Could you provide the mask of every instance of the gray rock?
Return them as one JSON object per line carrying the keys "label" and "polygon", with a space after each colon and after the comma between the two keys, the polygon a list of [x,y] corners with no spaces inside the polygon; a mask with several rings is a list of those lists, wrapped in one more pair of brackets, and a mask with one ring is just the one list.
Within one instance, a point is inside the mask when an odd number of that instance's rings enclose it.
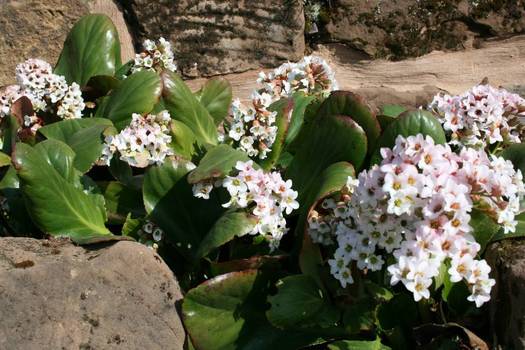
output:
{"label": "gray rock", "polygon": [[198,0],[182,0],[178,1],[162,0],[153,2],[148,0],[136,0],[126,1],[119,1],[126,10],[125,14],[129,24],[133,26],[137,47],[147,38],[154,39],[163,36],[173,43],[178,63],[184,75],[191,77],[240,72],[265,66],[272,67],[288,60],[299,60],[304,54],[305,49],[304,32],[304,18],[302,1],[278,0]]}
{"label": "gray rock", "polygon": [[496,279],[496,284],[493,290],[490,303],[491,319],[491,328],[494,332],[493,348],[520,350],[525,349],[525,240],[506,240],[491,245],[487,250],[486,257],[492,268],[491,276]]}
{"label": "gray rock", "polygon": [[0,349],[183,349],[185,334],[177,309],[182,296],[176,280],[168,266],[150,249],[137,243],[125,241],[84,248],[73,245],[66,240],[38,240],[26,238],[1,238],[0,243]]}

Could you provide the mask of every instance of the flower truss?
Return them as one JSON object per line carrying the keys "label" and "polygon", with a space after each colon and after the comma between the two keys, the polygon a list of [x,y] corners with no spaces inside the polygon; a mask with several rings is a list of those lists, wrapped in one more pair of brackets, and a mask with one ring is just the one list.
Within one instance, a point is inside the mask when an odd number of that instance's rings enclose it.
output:
{"label": "flower truss", "polygon": [[131,124],[116,135],[108,135],[105,139],[105,143],[101,159],[104,164],[109,164],[115,153],[119,153],[120,159],[126,162],[133,167],[144,168],[153,164],[162,164],[166,158],[174,154],[172,150],[169,146],[172,140],[170,133],[170,127],[171,119],[170,115],[167,111],[163,111],[155,115],[151,114],[144,117],[139,114],[133,114]]}
{"label": "flower truss", "polygon": [[277,129],[275,123],[277,112],[269,110],[270,105],[280,99],[289,97],[296,92],[302,92],[309,95],[326,96],[332,91],[338,89],[334,74],[328,64],[320,57],[309,56],[297,63],[285,63],[267,75],[261,72],[258,81],[261,85],[260,89],[252,93],[252,100],[249,107],[243,106],[239,100],[234,101],[231,108],[231,118],[225,127],[227,131],[226,137],[235,147],[244,151],[251,157],[266,158],[272,147],[276,137]]}
{"label": "flower truss", "polygon": [[438,114],[445,130],[451,133],[452,144],[460,144],[470,147],[483,147],[500,143],[506,144],[511,143],[520,143],[520,135],[524,134],[525,130],[519,121],[519,117],[525,116],[525,100],[518,95],[509,92],[502,88],[494,88],[489,85],[479,85],[462,94],[457,96],[442,94],[435,96],[429,107]]}
{"label": "flower truss", "polygon": [[174,62],[174,54],[170,42],[161,37],[157,45],[153,40],[146,39],[143,44],[144,51],[136,55],[131,70],[132,73],[143,70],[147,70],[160,72],[165,69],[173,72],[177,70],[177,66]]}
{"label": "flower truss", "polygon": [[[247,208],[252,215],[257,219],[255,225],[249,234],[254,235],[261,235],[268,240],[272,249],[277,248],[282,237],[287,231],[284,215],[289,214],[300,206],[296,200],[298,193],[292,189],[292,180],[284,181],[278,172],[266,173],[259,169],[254,169],[252,160],[247,162],[237,162],[236,166],[237,176],[226,176],[222,181],[218,181],[215,185],[224,187],[230,195],[230,200],[222,206],[228,208]],[[208,199],[210,193],[213,188],[213,184],[200,183],[193,186],[194,196],[201,198]]]}
{"label": "flower truss", "polygon": [[383,162],[361,173],[356,181],[351,179],[337,198],[327,198],[309,217],[309,233],[314,241],[327,245],[337,241],[337,247],[333,259],[329,260],[332,275],[344,286],[353,283],[351,272],[351,262],[355,261],[359,269],[374,271],[382,269],[388,254],[393,254],[395,263],[387,267],[393,285],[401,282],[412,293],[416,301],[429,298],[433,278],[437,277],[442,264],[447,264],[451,282],[466,281],[471,294],[467,300],[475,302],[478,307],[490,299],[490,291],[495,281],[489,278],[490,267],[485,261],[475,259],[481,248],[473,236],[470,224],[472,209],[481,210],[498,221],[503,226],[505,233],[514,231],[516,226],[515,216],[519,211],[519,203],[525,194],[522,175],[510,162],[498,157],[489,158],[483,150],[463,148],[459,154],[453,153],[449,145],[435,145],[432,138],[419,135],[406,138],[399,136],[393,149],[382,148]]}
{"label": "flower truss", "polygon": [[51,66],[47,62],[37,59],[30,59],[16,66],[16,77],[18,85],[7,86],[4,90],[0,92],[0,119],[9,114],[12,104],[22,96],[26,96],[31,101],[35,114],[24,116],[24,128],[30,128],[34,133],[41,126],[42,120],[38,117],[36,113],[43,112],[55,112],[57,116],[63,119],[68,119],[81,118],[85,106],[79,85],[75,83],[68,85],[65,78],[59,75],[53,74]]}

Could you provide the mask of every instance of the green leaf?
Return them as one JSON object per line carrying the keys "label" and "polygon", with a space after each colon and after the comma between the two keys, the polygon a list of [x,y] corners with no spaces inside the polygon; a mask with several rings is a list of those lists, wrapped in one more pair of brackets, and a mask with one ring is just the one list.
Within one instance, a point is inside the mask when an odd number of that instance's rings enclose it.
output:
{"label": "green leaf", "polygon": [[377,312],[378,322],[379,325],[382,330],[386,330],[393,329],[399,326],[406,327],[411,327],[419,322],[418,317],[418,310],[416,302],[413,300],[412,295],[404,292],[394,296],[392,299],[385,303],[379,305]]}
{"label": "green leaf", "polygon": [[112,76],[104,75],[97,75],[99,76],[94,76],[90,78],[87,84],[89,96],[93,96],[98,97],[107,95],[111,91],[117,88],[120,84],[120,80]]}
{"label": "green leaf", "polygon": [[375,341],[353,340],[344,340],[335,342],[328,345],[328,350],[390,350],[391,348],[382,344],[378,337]]}
{"label": "green leaf", "polygon": [[292,98],[294,103],[287,134],[286,133],[285,145],[290,145],[294,141],[298,134],[304,122],[304,117],[307,107],[315,100],[315,96],[307,95],[302,92],[298,92],[293,94]]}
{"label": "green leaf", "polygon": [[121,63],[120,42],[117,30],[109,17],[99,14],[91,14],[83,17],[75,24],[69,33],[65,41],[64,46],[55,69],[55,73],[64,76],[69,83],[75,82],[82,86],[86,84],[91,77],[99,75],[114,75],[116,67],[119,67]]}
{"label": "green leaf", "polygon": [[133,113],[144,115],[152,111],[156,103],[159,101],[161,93],[161,81],[159,77],[155,72],[149,71],[141,71],[131,75],[120,83],[118,87],[114,89],[108,97],[103,99],[96,112],[95,117],[111,119],[118,130],[121,130],[128,126],[132,118]]}
{"label": "green leaf", "polygon": [[290,115],[294,107],[294,103],[292,99],[282,99],[272,104],[269,108],[270,111],[277,111],[276,122],[275,124],[278,128],[275,140],[267,157],[259,162],[262,168],[266,170],[270,170],[275,164],[278,160],[282,152],[285,140],[289,126]]}
{"label": "green leaf", "polygon": [[382,158],[379,150],[384,147],[388,147],[390,148],[394,146],[396,138],[400,135],[405,137],[412,136],[419,134],[427,135],[431,136],[436,144],[442,144],[446,143],[446,139],[444,131],[440,123],[432,113],[427,111],[418,109],[419,110],[407,111],[403,113],[394,121],[393,121],[380,137],[376,148],[371,160],[372,165],[380,162]]}
{"label": "green leaf", "polygon": [[398,117],[403,112],[407,111],[407,108],[403,106],[399,105],[385,105],[381,107],[380,115],[386,116],[394,118]]}
{"label": "green leaf", "polygon": [[11,154],[14,149],[15,144],[17,141],[17,136],[20,125],[15,117],[11,115],[3,118],[2,125],[2,134],[3,144],[2,151],[7,154]]}
{"label": "green leaf", "polygon": [[130,214],[134,217],[140,217],[145,215],[145,211],[141,192],[135,189],[127,187],[119,182],[111,181],[100,187],[102,187],[105,200],[108,217],[111,223],[121,223],[125,222],[127,215]]}
{"label": "green leaf", "polygon": [[233,149],[230,145],[222,144],[211,148],[202,159],[199,164],[198,167],[191,172],[188,177],[188,181],[193,184],[207,180],[211,180],[217,178],[221,178],[229,174],[230,172],[235,166],[238,161],[249,161],[247,154],[239,150]]}
{"label": "green leaf", "polygon": [[191,261],[195,259],[197,249],[206,235],[225,210],[223,209],[215,191],[210,195],[210,199],[205,200],[194,197],[191,186],[186,179],[188,171],[184,165],[178,165],[171,160],[167,160],[160,166],[154,166],[147,170],[144,180],[143,195],[146,211],[152,220],[163,229],[169,239],[181,254]]}
{"label": "green leaf", "polygon": [[187,125],[193,132],[198,142],[202,145],[210,144],[215,146],[218,142],[218,134],[214,120],[208,111],[204,106],[193,94],[181,78],[175,73],[168,71],[162,72],[163,88],[163,99],[166,107],[170,113],[172,118],[180,121]]}
{"label": "green leaf", "polygon": [[501,156],[507,160],[510,160],[513,164],[515,168],[520,170],[525,177],[525,143],[521,143],[519,144],[512,144],[502,152]]}
{"label": "green leaf", "polygon": [[0,152],[0,167],[10,166],[9,165],[11,164],[11,160],[10,156],[2,152]]}
{"label": "green leaf", "polygon": [[271,324],[279,328],[287,328],[317,326],[325,327],[334,325],[340,319],[340,312],[332,305],[324,292],[310,276],[304,275],[292,275],[284,278],[278,281],[277,286],[278,289],[277,294],[268,298],[272,308],[266,312],[267,317]]}
{"label": "green leaf", "polygon": [[324,290],[324,287],[321,276],[320,269],[323,263],[323,260],[319,246],[319,245],[313,243],[309,234],[303,231],[303,241],[301,246],[301,250],[299,256],[299,265],[301,272],[305,275],[309,276],[316,282],[318,286]]}
{"label": "green leaf", "polygon": [[118,181],[128,187],[138,190],[142,190],[143,179],[142,175],[133,176],[133,172],[130,165],[128,163],[121,160],[117,157],[113,157],[110,162],[109,170],[112,176]]}
{"label": "green leaf", "polygon": [[185,297],[182,307],[183,319],[187,330],[196,349],[201,350],[251,350],[284,349],[299,349],[305,346],[316,343],[321,337],[315,332],[284,330],[280,330],[270,325],[265,317],[266,305],[265,299],[272,282],[256,270],[245,270],[245,271],[229,273],[209,280],[188,292]]}
{"label": "green leaf", "polygon": [[[326,99],[320,107],[317,113],[320,118],[332,115],[345,115],[350,117],[365,131],[368,142],[368,151],[370,152],[375,149],[376,142],[380,135],[381,131],[379,124],[374,113],[362,97],[349,91],[335,91]],[[358,166],[355,163],[356,169]]]}
{"label": "green leaf", "polygon": [[216,125],[219,125],[228,114],[232,99],[232,87],[228,80],[221,78],[212,78],[207,81],[199,92],[200,102],[207,110],[213,119]]}
{"label": "green leaf", "polygon": [[225,213],[218,219],[211,229],[203,239],[198,248],[196,255],[197,258],[203,258],[214,249],[217,248],[230,241],[235,237],[240,237],[249,233],[253,228],[257,222],[257,219],[253,216],[245,212],[230,210]]}
{"label": "green leaf", "polygon": [[75,153],[75,158],[74,163],[76,168],[83,173],[87,172],[92,166],[101,156],[104,143],[104,138],[103,134],[105,130],[113,126],[110,120],[98,118],[86,118],[84,119],[74,119],[62,121],[45,126],[39,129],[39,132],[47,138],[61,141],[67,144]]}
{"label": "green leaf", "polygon": [[472,234],[481,247],[480,254],[484,251],[487,245],[497,233],[501,229],[500,225],[496,223],[493,219],[483,212],[479,210],[473,209],[471,215],[470,225],[472,228]]}
{"label": "green leaf", "polygon": [[80,188],[80,182],[73,167],[74,152],[65,144],[55,140],[48,140],[38,144],[33,148],[25,144],[20,143],[16,144],[16,151],[13,159],[16,166],[21,183],[21,187],[26,199],[27,207],[31,217],[35,223],[41,230],[50,234],[68,236],[75,240],[80,239],[84,236],[103,235],[111,234],[104,225],[106,219],[103,197],[99,195],[87,194]]}
{"label": "green leaf", "polygon": [[177,120],[172,120],[171,125],[171,131],[172,141],[171,146],[175,153],[187,159],[191,159],[193,155],[195,149],[194,144],[196,141],[195,136],[189,127],[183,123]]}
{"label": "green leaf", "polygon": [[304,204],[311,186],[316,186],[315,183],[322,172],[330,165],[337,162],[346,161],[351,163],[355,169],[359,169],[363,163],[366,154],[367,146],[367,142],[365,134],[362,128],[349,117],[345,116],[328,116],[314,120],[309,137],[303,139],[304,142],[300,145],[300,151],[296,154],[287,171],[285,177],[292,179],[294,189],[299,192],[299,203]]}

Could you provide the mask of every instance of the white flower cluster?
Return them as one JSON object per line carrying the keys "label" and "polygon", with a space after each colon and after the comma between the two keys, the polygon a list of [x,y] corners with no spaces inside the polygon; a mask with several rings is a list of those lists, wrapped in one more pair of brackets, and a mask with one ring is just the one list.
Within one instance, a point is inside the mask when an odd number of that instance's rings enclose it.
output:
{"label": "white flower cluster", "polygon": [[171,119],[170,115],[167,111],[163,111],[155,115],[151,114],[144,117],[139,114],[133,114],[131,124],[116,135],[110,135],[106,136],[101,161],[108,166],[115,153],[119,153],[120,159],[126,162],[133,167],[144,168],[150,165],[163,163],[165,158],[174,154],[169,145],[172,140],[170,133],[170,127]]}
{"label": "white flower cluster", "polygon": [[146,245],[152,249],[157,250],[160,242],[161,242],[164,236],[164,231],[159,227],[150,221],[146,221],[142,227],[137,231],[139,238],[139,242]]}
{"label": "white flower cluster", "polygon": [[429,108],[438,114],[445,130],[451,132],[452,144],[458,144],[473,147],[484,147],[498,143],[520,143],[520,136],[524,133],[525,129],[518,118],[525,116],[525,100],[518,95],[509,92],[502,88],[494,88],[489,85],[478,85],[460,95],[452,96],[443,93],[435,96]]}
{"label": "white flower cluster", "polygon": [[170,42],[161,37],[157,45],[153,40],[145,40],[143,44],[144,51],[135,55],[134,64],[131,69],[131,73],[144,70],[148,70],[160,72],[165,69],[173,72],[177,70],[177,66],[174,62],[174,54]]}
{"label": "white flower cluster", "polygon": [[316,242],[330,245],[335,237],[338,248],[330,262],[331,272],[343,287],[353,282],[350,264],[355,260],[359,269],[375,271],[383,267],[386,254],[393,254],[396,262],[388,267],[392,285],[402,282],[413,295],[416,301],[430,296],[429,288],[444,262],[449,264],[448,272],[453,283],[465,279],[471,293],[467,300],[475,302],[478,307],[490,299],[490,291],[495,282],[489,278],[490,268],[485,261],[474,259],[481,248],[472,235],[471,218],[470,214],[474,208],[485,211],[503,225],[505,232],[513,232],[516,224],[514,217],[519,212],[519,202],[525,194],[521,171],[515,171],[511,163],[497,157],[490,159],[483,150],[463,148],[459,155],[452,152],[449,145],[435,145],[432,138],[419,135],[406,138],[399,136],[393,149],[382,148],[383,160],[381,164],[361,173],[356,182],[350,181],[340,197],[326,199],[322,205],[309,219],[309,233]]}
{"label": "white flower cluster", "polygon": [[260,159],[265,159],[270,151],[275,140],[278,128],[274,124],[278,113],[269,111],[268,108],[272,102],[272,97],[266,93],[259,94],[258,92],[254,92],[252,96],[252,106],[249,108],[245,108],[238,99],[233,102],[231,107],[232,121],[229,127],[228,136],[233,140],[236,147],[245,152],[251,157],[257,157]]}
{"label": "white flower cluster", "polygon": [[[0,95],[0,118],[9,114],[11,106],[19,97],[26,96],[31,100],[35,112],[56,112],[56,115],[62,119],[66,119],[81,118],[85,106],[79,85],[75,83],[68,85],[64,77],[59,75],[53,74],[51,66],[47,62],[37,59],[30,59],[16,66],[16,77],[18,84],[9,86],[2,91]],[[35,116],[24,116],[24,126],[33,128],[40,125],[40,119]]]}
{"label": "white flower cluster", "polygon": [[[222,181],[218,181],[215,185],[224,187],[231,196],[230,201],[222,205],[226,208],[247,208],[257,221],[249,234],[254,235],[261,235],[268,240],[272,249],[277,248],[282,237],[287,231],[284,214],[289,214],[300,206],[296,200],[298,193],[292,189],[292,180],[284,181],[278,172],[266,173],[259,169],[254,169],[252,160],[247,162],[237,162],[235,169],[239,172],[236,176],[226,176]],[[213,183],[200,183],[193,186],[193,192],[196,197],[207,199],[213,187]]]}
{"label": "white flower cluster", "polygon": [[[251,157],[266,158],[274,143],[278,129],[275,123],[277,112],[273,112],[268,109],[272,103],[284,97],[289,97],[295,92],[301,91],[310,95],[326,95],[330,92],[337,89],[337,85],[334,74],[328,64],[320,57],[309,56],[297,63],[285,63],[267,75],[261,71],[257,82],[261,84],[261,89],[252,93],[251,107],[244,107],[238,99],[233,102],[231,109],[232,118],[226,125],[228,139],[233,141],[234,147],[245,152]],[[293,111],[289,111],[289,119]]]}
{"label": "white flower cluster", "polygon": [[327,96],[330,92],[338,89],[338,85],[336,81],[334,72],[324,59],[316,56],[308,56],[296,63],[287,62],[268,74],[261,72],[257,82],[262,85],[262,91],[271,95],[276,99],[283,97],[290,96],[294,93],[300,91],[310,95],[316,95]]}

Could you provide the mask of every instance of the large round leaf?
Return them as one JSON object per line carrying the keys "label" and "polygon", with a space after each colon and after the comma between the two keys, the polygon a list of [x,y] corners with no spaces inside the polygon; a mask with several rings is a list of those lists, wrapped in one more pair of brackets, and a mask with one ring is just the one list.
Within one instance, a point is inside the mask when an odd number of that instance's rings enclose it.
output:
{"label": "large round leaf", "polygon": [[277,282],[278,293],[268,299],[271,304],[271,308],[266,313],[269,321],[276,327],[281,328],[319,326],[333,326],[340,319],[340,312],[332,305],[322,289],[320,289],[314,279],[306,275],[294,275],[283,278]]}
{"label": "large round leaf", "polygon": [[155,72],[149,71],[141,71],[133,74],[121,82],[119,86],[111,92],[109,96],[105,98],[98,108],[95,116],[101,118],[107,118],[113,121],[114,125],[118,130],[122,130],[130,123],[133,113],[146,114],[152,111],[156,103],[159,101],[161,93],[161,82],[159,77]]}
{"label": "large round leaf", "polygon": [[96,161],[100,158],[104,143],[104,138],[103,134],[106,129],[114,126],[110,120],[101,118],[86,118],[84,119],[74,119],[62,121],[45,126],[39,129],[39,132],[47,138],[62,141],[71,147],[75,154],[74,164],[77,169],[83,173],[88,171]]}
{"label": "large round leaf", "polygon": [[232,88],[228,80],[221,78],[212,78],[207,81],[199,92],[200,102],[208,111],[212,117],[216,125],[220,124],[228,114],[232,99]]}
{"label": "large round leaf", "polygon": [[297,92],[292,96],[293,102],[293,109],[288,128],[288,131],[286,135],[285,144],[290,145],[295,139],[299,133],[304,121],[304,117],[307,107],[315,100],[315,96],[307,95],[302,92]]}
{"label": "large round leaf", "polygon": [[209,150],[200,162],[198,167],[191,172],[188,177],[188,181],[193,184],[204,181],[223,177],[229,174],[230,172],[235,166],[238,161],[246,161],[250,160],[246,153],[232,148],[229,145],[221,144]]}
{"label": "large round leaf", "polygon": [[202,145],[210,144],[215,146],[218,141],[218,134],[214,120],[206,108],[191,91],[180,77],[175,72],[165,71],[162,73],[163,89],[163,99],[166,107],[169,111],[173,119],[179,120],[188,126],[194,133],[198,142]]}
{"label": "large round leaf", "polygon": [[317,342],[321,337],[312,332],[301,331],[281,330],[271,326],[265,317],[266,305],[265,301],[271,282],[261,273],[256,270],[245,270],[245,271],[229,273],[209,280],[188,292],[185,297],[182,308],[184,323],[194,345],[197,350],[256,350],[279,349],[298,349]]}
{"label": "large round leaf", "polygon": [[13,160],[16,166],[21,183],[21,188],[26,198],[28,210],[35,224],[43,231],[53,235],[61,235],[68,236],[74,239],[80,239],[84,236],[109,235],[110,233],[104,225],[106,219],[103,196],[85,193],[80,186],[80,180],[74,176],[76,172],[73,166],[74,153],[66,144],[55,140],[48,140],[37,144],[34,148],[22,143],[17,144]]}
{"label": "large round leaf", "polygon": [[146,211],[154,222],[162,228],[170,240],[181,254],[191,261],[195,259],[197,250],[203,239],[224,211],[214,190],[208,200],[193,197],[192,187],[187,180],[187,169],[185,165],[178,165],[170,160],[166,160],[162,166],[151,167],[145,174],[143,189],[143,195]]}
{"label": "large round leaf", "polygon": [[348,116],[334,116],[330,115],[322,118],[317,118],[311,126],[309,135],[303,139],[302,144],[298,147],[298,151],[286,172],[286,177],[292,179],[294,189],[299,190],[299,202],[303,205],[310,187],[315,185],[319,175],[330,165],[337,162],[344,161],[350,162],[356,169],[360,168],[363,162],[367,152],[367,141],[366,136],[362,128]]}
{"label": "large round leaf", "polygon": [[412,136],[419,134],[431,136],[436,144],[442,144],[446,143],[446,139],[444,131],[438,119],[430,112],[424,110],[418,109],[419,110],[407,111],[398,116],[396,120],[389,124],[388,128],[384,132],[379,139],[376,149],[372,157],[371,162],[374,164],[379,163],[381,160],[380,148],[387,147],[394,147],[396,138],[400,135],[405,137]]}
{"label": "large round leaf", "polygon": [[82,86],[86,84],[91,77],[99,75],[114,75],[116,67],[121,66],[120,49],[120,43],[118,33],[110,18],[104,15],[98,14],[92,14],[83,17],[75,24],[67,37],[61,54],[55,69],[55,73],[64,76],[69,83],[75,82]]}
{"label": "large round leaf", "polygon": [[360,125],[365,132],[368,140],[368,149],[370,152],[374,150],[376,142],[381,132],[380,126],[374,113],[365,101],[363,97],[348,91],[335,91],[326,99],[320,107],[317,113],[320,118],[331,115],[346,115],[351,117],[354,121]]}
{"label": "large round leaf", "polygon": [[218,219],[211,229],[203,239],[198,248],[196,255],[197,258],[203,258],[214,249],[219,247],[237,237],[240,237],[249,233],[255,225],[257,221],[255,217],[243,211],[229,210],[223,216]]}

